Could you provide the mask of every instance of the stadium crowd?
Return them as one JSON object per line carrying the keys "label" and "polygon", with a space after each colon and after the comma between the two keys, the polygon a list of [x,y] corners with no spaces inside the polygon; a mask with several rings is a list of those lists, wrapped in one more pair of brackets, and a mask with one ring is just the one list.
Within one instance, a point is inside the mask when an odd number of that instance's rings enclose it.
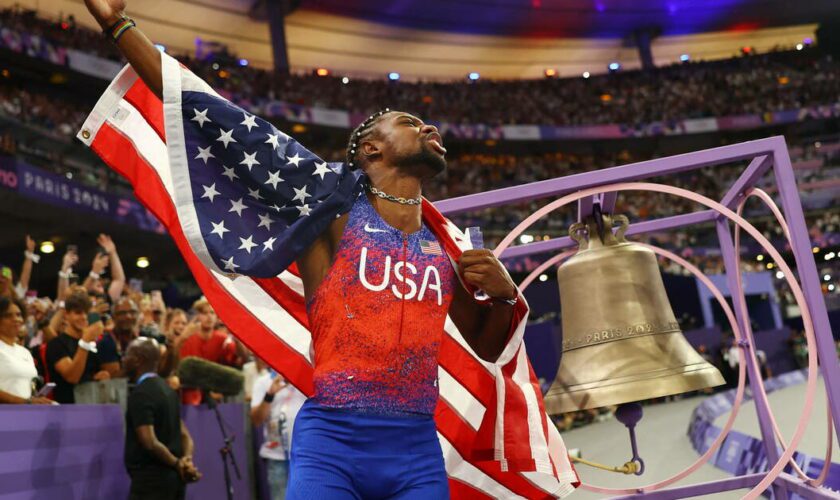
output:
{"label": "stadium crowd", "polygon": [[[215,88],[224,90],[237,102],[258,110],[263,102],[275,100],[296,104],[369,114],[385,106],[414,112],[427,119],[455,123],[571,125],[616,123],[633,125],[690,118],[763,113],[837,102],[840,86],[838,62],[809,47],[802,51],[780,51],[734,58],[715,62],[689,62],[649,71],[630,71],[576,78],[499,81],[484,80],[453,82],[397,82],[382,80],[346,79],[342,76],[319,76],[312,74],[279,74],[248,66],[246,62],[222,49],[198,60],[188,55],[176,56]],[[31,11],[8,7],[0,12],[0,24],[18,32],[35,34],[58,46],[73,48],[115,60],[119,59],[117,51],[99,32],[77,25],[74,19],[47,20]]]}

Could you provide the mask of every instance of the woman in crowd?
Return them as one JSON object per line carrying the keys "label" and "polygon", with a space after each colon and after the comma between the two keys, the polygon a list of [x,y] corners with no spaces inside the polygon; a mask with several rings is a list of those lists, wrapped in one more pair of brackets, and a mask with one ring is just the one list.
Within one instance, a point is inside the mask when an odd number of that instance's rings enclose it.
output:
{"label": "woman in crowd", "polygon": [[25,307],[18,299],[7,297],[0,297],[0,403],[9,404],[51,404],[49,399],[32,396],[32,381],[37,375],[34,361],[29,351],[19,344],[19,338],[24,326]]}

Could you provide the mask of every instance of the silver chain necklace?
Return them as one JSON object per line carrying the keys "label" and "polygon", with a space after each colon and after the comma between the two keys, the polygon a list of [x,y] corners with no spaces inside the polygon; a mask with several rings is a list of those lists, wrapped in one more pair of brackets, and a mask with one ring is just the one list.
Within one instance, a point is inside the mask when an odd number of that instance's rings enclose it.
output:
{"label": "silver chain necklace", "polygon": [[367,183],[366,187],[369,192],[378,197],[382,199],[404,205],[420,205],[422,202],[422,197],[414,198],[395,197],[395,196],[385,193],[382,191]]}

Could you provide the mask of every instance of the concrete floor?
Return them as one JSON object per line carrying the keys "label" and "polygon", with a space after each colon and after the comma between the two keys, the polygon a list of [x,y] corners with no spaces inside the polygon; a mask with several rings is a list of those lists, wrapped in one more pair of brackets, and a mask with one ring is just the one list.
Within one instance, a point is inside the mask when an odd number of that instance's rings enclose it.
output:
{"label": "concrete floor", "polygon": [[[580,465],[578,471],[583,481],[603,487],[626,488],[643,486],[669,477],[683,470],[699,457],[686,436],[689,417],[702,398],[697,397],[664,404],[644,407],[644,416],[636,428],[639,452],[646,465],[646,472],[640,477],[607,472]],[[622,424],[613,419],[563,433],[563,437],[568,448],[581,448],[583,458],[610,465],[621,465],[631,457],[628,433]],[[805,385],[800,385],[784,389],[770,394],[769,400],[781,430],[787,440],[793,434],[804,400]],[[817,398],[806,433],[798,450],[821,458],[825,452],[826,428],[826,409],[824,388],[820,379]],[[750,401],[742,405],[733,429],[754,436],[760,436],[754,404]],[[705,465],[675,485],[686,485],[726,478],[729,474],[710,465]],[[749,490],[736,490],[730,492],[698,497],[725,500],[739,498]],[[608,496],[579,490],[567,498],[575,500],[601,499]],[[715,424],[722,427],[727,416],[723,415]]]}

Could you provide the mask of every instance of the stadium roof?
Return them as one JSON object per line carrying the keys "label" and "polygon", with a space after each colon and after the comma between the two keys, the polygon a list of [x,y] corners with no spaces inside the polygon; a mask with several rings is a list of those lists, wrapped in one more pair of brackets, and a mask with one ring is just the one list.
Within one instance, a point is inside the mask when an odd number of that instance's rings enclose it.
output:
{"label": "stadium roof", "polygon": [[799,24],[815,23],[840,14],[840,5],[837,0],[808,0],[799,2],[790,0],[456,0],[302,0],[301,8],[314,10],[401,27],[460,33],[530,37],[615,38],[629,36],[635,29],[658,28],[665,35],[682,35],[716,31],[740,31]]}

